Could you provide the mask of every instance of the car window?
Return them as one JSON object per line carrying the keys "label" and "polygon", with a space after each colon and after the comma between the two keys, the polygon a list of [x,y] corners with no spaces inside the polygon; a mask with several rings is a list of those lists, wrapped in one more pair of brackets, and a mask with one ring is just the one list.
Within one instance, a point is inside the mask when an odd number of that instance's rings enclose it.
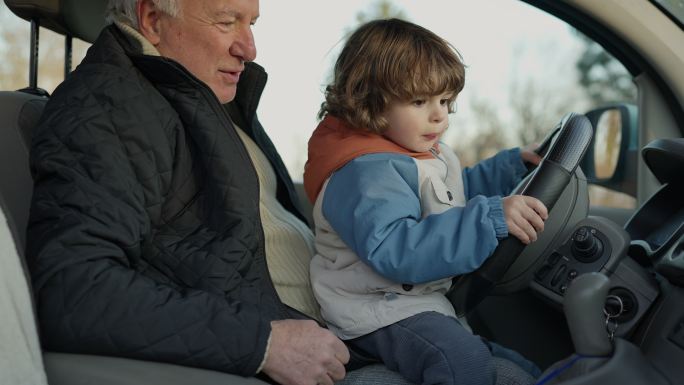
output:
{"label": "car window", "polygon": [[[0,90],[14,90],[23,88],[29,85],[30,31],[30,24],[12,13],[7,7],[4,2],[0,2],[0,54],[3,59],[3,64],[0,68]],[[38,87],[42,88],[51,93],[54,89],[64,78],[64,64],[65,38],[45,28],[39,28],[39,34]],[[75,38],[72,41],[72,69],[83,59],[89,44]]]}
{"label": "car window", "polygon": [[652,0],[652,2],[662,9],[669,17],[673,19],[680,28],[684,29],[684,2],[680,0]]}
{"label": "car window", "polygon": [[[316,124],[316,115],[323,99],[323,89],[330,76],[330,70],[347,34],[363,21],[379,17],[400,17],[425,26],[450,41],[461,53],[467,66],[466,85],[457,102],[457,112],[450,117],[450,127],[444,137],[445,142],[455,148],[464,164],[469,165],[494,154],[499,149],[539,141],[567,111],[583,113],[592,108],[615,102],[636,103],[636,88],[627,70],[599,45],[564,22],[523,2],[513,0],[469,1],[432,0],[417,2],[393,1],[320,1],[306,5],[313,15],[327,15],[298,22],[297,6],[274,0],[262,0],[261,5],[264,10],[255,30],[259,50],[258,61],[269,71],[269,85],[262,99],[260,118],[278,146],[294,178],[301,179],[306,158],[306,142]],[[591,203],[597,205],[633,208],[636,202],[634,198],[618,191],[591,186]],[[273,25],[284,26],[277,33],[273,33]]]}
{"label": "car window", "polygon": [[[460,51],[467,66],[466,87],[457,99],[457,113],[450,115],[450,128],[442,139],[457,151],[464,165],[470,165],[493,154],[500,149],[539,141],[567,111],[583,113],[593,108],[616,102],[635,103],[637,90],[625,68],[599,45],[559,19],[518,0],[492,0],[485,2],[474,0],[426,0],[415,2],[381,0],[372,2],[357,0],[289,1],[261,0],[262,14],[254,29],[258,52],[257,61],[269,72],[269,81],[259,108],[259,116],[295,180],[301,181],[307,154],[307,141],[317,122],[317,112],[323,100],[323,91],[335,59],[347,34],[362,22],[379,17],[400,17],[425,26],[448,40]],[[29,23],[14,16],[2,2],[0,9],[0,49],[6,64],[0,67],[0,89],[18,89],[28,85]],[[41,27],[38,86],[51,92],[63,78],[64,38]],[[593,205],[634,208],[637,200],[628,194],[591,185],[590,198]],[[85,54],[88,44],[74,38],[73,67],[77,65]],[[308,8],[307,15],[326,15],[322,17],[303,16],[298,9]]]}

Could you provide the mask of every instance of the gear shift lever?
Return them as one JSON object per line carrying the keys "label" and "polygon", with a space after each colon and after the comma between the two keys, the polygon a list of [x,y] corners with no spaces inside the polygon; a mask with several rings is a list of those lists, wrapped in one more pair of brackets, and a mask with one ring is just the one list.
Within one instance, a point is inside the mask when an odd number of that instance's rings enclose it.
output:
{"label": "gear shift lever", "polygon": [[606,356],[612,353],[613,347],[605,328],[605,319],[603,310],[609,289],[609,279],[602,273],[587,273],[579,276],[571,283],[564,297],[564,311],[574,345],[577,354],[584,356]]}

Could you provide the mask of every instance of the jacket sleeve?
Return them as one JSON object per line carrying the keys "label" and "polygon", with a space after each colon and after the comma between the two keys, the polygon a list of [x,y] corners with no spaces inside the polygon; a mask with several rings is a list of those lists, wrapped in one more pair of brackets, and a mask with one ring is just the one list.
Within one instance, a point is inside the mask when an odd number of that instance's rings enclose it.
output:
{"label": "jacket sleeve", "polygon": [[500,198],[479,196],[469,200],[465,207],[454,207],[443,212],[421,219],[421,206],[419,198],[417,169],[414,160],[406,156],[391,154],[373,154],[360,157],[348,163],[331,176],[324,191],[322,206],[323,215],[340,237],[359,257],[381,275],[395,282],[417,284],[467,273],[477,269],[498,245],[497,236],[502,237],[507,233]]}
{"label": "jacket sleeve", "polygon": [[473,198],[477,195],[492,196],[505,196],[509,195],[519,182],[527,171],[521,157],[519,148],[510,149],[502,151],[490,158],[483,160],[471,168],[464,168],[462,173],[464,184],[464,191],[467,199]]}
{"label": "jacket sleeve", "polygon": [[[155,155],[144,151],[134,152],[117,138],[127,133],[115,129],[117,123],[132,124],[125,115],[117,114],[122,122],[114,122],[111,116],[98,108],[82,85],[83,108],[53,104],[34,136],[31,155],[34,189],[28,233],[27,250],[37,299],[39,324],[44,347],[49,350],[118,356],[206,368],[247,376],[254,375],[263,358],[270,333],[270,321],[256,304],[226,300],[223,296],[197,289],[184,288],[143,275],[133,265],[142,258],[141,234],[149,231],[150,224],[146,211],[146,193],[137,178],[152,177],[151,170],[136,168],[134,157]],[[62,108],[70,113],[58,113]]]}

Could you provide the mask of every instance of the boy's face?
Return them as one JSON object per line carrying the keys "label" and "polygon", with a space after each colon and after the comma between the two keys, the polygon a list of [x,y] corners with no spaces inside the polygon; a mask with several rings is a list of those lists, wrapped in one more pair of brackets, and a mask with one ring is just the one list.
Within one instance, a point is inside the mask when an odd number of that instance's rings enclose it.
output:
{"label": "boy's face", "polygon": [[449,101],[453,93],[444,93],[438,95],[417,98],[411,101],[390,103],[384,115],[389,124],[389,128],[382,134],[387,138],[407,149],[416,152],[425,152],[430,150],[438,141],[448,126]]}

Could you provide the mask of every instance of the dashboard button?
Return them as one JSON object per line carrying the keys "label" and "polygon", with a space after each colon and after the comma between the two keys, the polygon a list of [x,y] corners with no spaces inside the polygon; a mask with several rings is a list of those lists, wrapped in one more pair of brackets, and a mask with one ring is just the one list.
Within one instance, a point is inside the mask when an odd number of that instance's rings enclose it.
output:
{"label": "dashboard button", "polygon": [[596,237],[596,230],[583,226],[576,230],[576,231],[573,235],[573,240],[571,246],[572,253],[577,260],[581,262],[588,263],[594,262],[601,257],[603,250],[602,242]]}
{"label": "dashboard button", "polygon": [[547,259],[547,264],[551,266],[554,266],[559,261],[562,256],[557,252],[553,252]]}
{"label": "dashboard button", "polygon": [[535,274],[535,278],[539,281],[543,281],[552,269],[552,265],[545,264],[539,268],[536,272]]}
{"label": "dashboard button", "polygon": [[551,286],[555,286],[561,279],[564,276],[567,269],[567,265],[563,264],[558,269],[554,275],[550,282]]}

